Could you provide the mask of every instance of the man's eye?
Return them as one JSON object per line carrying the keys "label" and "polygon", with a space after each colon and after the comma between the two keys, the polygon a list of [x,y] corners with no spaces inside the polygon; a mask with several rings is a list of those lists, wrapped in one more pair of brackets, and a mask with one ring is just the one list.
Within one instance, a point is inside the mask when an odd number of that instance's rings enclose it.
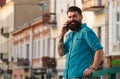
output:
{"label": "man's eye", "polygon": [[77,17],[75,14],[73,17]]}

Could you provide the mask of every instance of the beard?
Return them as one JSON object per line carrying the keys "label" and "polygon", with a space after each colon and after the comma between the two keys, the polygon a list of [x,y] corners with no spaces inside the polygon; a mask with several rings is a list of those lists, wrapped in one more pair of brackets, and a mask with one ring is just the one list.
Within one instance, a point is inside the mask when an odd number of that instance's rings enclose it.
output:
{"label": "beard", "polygon": [[79,21],[75,21],[75,20],[69,23],[69,29],[72,31],[76,31],[80,28],[81,24]]}

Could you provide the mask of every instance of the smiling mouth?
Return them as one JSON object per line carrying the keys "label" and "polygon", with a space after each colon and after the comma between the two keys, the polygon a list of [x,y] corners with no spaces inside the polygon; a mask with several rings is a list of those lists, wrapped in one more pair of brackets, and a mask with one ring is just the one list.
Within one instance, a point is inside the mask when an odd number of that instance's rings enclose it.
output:
{"label": "smiling mouth", "polygon": [[73,22],[70,24],[74,25],[77,23]]}

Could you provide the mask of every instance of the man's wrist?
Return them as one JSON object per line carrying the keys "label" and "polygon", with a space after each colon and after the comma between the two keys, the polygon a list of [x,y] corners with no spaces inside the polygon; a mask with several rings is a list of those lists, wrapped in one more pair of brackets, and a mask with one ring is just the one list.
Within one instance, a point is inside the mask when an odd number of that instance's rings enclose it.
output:
{"label": "man's wrist", "polygon": [[90,68],[92,71],[96,71],[97,69],[91,66]]}
{"label": "man's wrist", "polygon": [[65,35],[60,35],[60,37],[59,42],[63,42],[64,36]]}

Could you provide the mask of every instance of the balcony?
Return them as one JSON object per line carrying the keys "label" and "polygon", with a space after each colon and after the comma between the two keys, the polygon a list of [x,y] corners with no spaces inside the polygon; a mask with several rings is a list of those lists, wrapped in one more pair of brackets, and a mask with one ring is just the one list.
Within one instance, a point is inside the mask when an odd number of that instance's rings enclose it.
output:
{"label": "balcony", "polygon": [[85,11],[95,11],[93,12],[97,11],[100,11],[104,9],[105,7],[104,0],[82,0],[82,10]]}
{"label": "balcony", "polygon": [[46,13],[48,14],[44,14],[43,17],[43,24],[46,24],[44,23],[48,24],[48,27],[54,28],[58,27],[55,25],[57,24],[56,19],[56,13]]}
{"label": "balcony", "polygon": [[42,57],[42,64],[43,66],[41,67],[45,68],[49,68],[53,69],[56,68],[56,59],[55,58],[51,58],[46,56],[47,57]]}
{"label": "balcony", "polygon": [[1,52],[0,55],[0,57],[2,61],[7,63],[8,61],[8,54],[6,53]]}
{"label": "balcony", "polygon": [[1,30],[1,35],[2,35],[7,38],[9,38],[9,33],[8,28],[10,27],[2,27]]}
{"label": "balcony", "polygon": [[29,59],[19,58],[18,59],[18,66],[29,66]]}
{"label": "balcony", "polygon": [[34,68],[33,70],[35,75],[46,74],[46,69],[44,68]]}
{"label": "balcony", "polygon": [[20,67],[24,68],[24,71],[27,72],[29,71],[29,63],[30,65],[29,59],[25,58],[27,59],[22,58],[18,58],[17,64],[19,68]]}

